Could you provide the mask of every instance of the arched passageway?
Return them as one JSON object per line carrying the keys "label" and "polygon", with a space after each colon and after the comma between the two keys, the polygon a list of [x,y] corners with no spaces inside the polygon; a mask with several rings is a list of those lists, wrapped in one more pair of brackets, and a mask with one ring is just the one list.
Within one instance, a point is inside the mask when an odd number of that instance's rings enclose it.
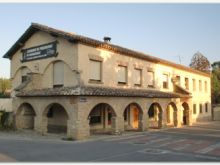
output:
{"label": "arched passageway", "polygon": [[161,128],[162,126],[162,113],[163,115],[162,109],[159,103],[152,103],[148,111],[149,123],[149,128]]}
{"label": "arched passageway", "polygon": [[189,125],[189,106],[185,101],[182,105],[182,109],[183,107],[182,111],[181,115],[182,113],[182,125]]}
{"label": "arched passageway", "polygon": [[178,121],[176,120],[178,120],[177,116],[178,110],[177,112],[177,108],[174,102],[170,102],[167,106],[166,110],[167,120],[167,126],[172,126],[170,127],[175,126],[177,126]]}
{"label": "arched passageway", "polygon": [[140,120],[141,121],[143,116],[143,112],[140,106],[136,103],[132,103],[128,105],[125,109],[123,114],[124,116],[124,122],[125,130],[141,130],[142,125],[140,124]]}
{"label": "arched passageway", "polygon": [[20,105],[17,111],[16,116],[16,127],[19,129],[34,129],[34,125],[35,119],[36,114],[31,104],[27,103],[24,103]]}
{"label": "arched passageway", "polygon": [[90,132],[91,134],[108,133],[110,133],[112,130],[112,125],[113,121],[112,120],[116,115],[116,114],[112,107],[108,104],[104,103],[101,103],[97,105],[90,111],[88,118],[89,120]]}
{"label": "arched passageway", "polygon": [[62,105],[55,103],[48,105],[47,107],[43,114],[45,124],[44,122],[44,124],[47,128],[47,132],[50,133],[67,133],[67,125],[68,115],[65,109]]}

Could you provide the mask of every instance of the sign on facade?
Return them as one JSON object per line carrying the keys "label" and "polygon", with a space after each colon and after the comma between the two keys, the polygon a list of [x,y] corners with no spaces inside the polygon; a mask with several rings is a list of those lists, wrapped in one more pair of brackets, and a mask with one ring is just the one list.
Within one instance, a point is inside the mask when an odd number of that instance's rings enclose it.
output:
{"label": "sign on facade", "polygon": [[24,62],[34,60],[45,58],[52,57],[57,55],[57,41],[53,42],[37,46],[26,49],[24,49],[22,50],[23,54],[22,62]]}

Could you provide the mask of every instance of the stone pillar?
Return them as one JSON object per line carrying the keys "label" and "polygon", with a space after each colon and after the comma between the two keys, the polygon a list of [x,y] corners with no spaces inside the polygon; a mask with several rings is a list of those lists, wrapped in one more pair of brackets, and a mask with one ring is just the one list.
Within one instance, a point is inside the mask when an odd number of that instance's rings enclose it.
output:
{"label": "stone pillar", "polygon": [[[161,108],[163,109],[162,111],[162,125],[158,128],[166,128],[167,126],[167,116],[166,107]],[[159,112],[159,117],[161,113],[161,112]],[[160,117],[159,118],[160,120]]]}
{"label": "stone pillar", "polygon": [[124,132],[124,120],[123,116],[118,117],[120,116],[113,116],[112,119],[112,134],[122,134],[120,133]]}
{"label": "stone pillar", "polygon": [[146,131],[148,129],[147,124],[147,116],[146,115],[142,115],[139,120],[139,131]]}
{"label": "stone pillar", "polygon": [[48,132],[47,128],[47,124],[48,120],[46,116],[40,116],[38,115],[34,117],[34,130],[39,133],[43,135],[47,134],[47,130]]}
{"label": "stone pillar", "polygon": [[188,103],[189,109],[187,113],[187,122],[186,120],[187,125],[191,126],[192,124],[192,118],[193,106],[192,99],[189,99],[187,103]]}
{"label": "stone pillar", "polygon": [[177,110],[178,111],[174,110],[174,126],[177,127],[181,127],[182,125],[181,126],[182,118],[181,113],[182,107],[182,103],[181,105],[180,99],[176,99],[176,103],[175,101],[177,109]]}
{"label": "stone pillar", "polygon": [[68,135],[73,138],[77,140],[80,140],[88,138],[90,136],[90,132],[89,119],[79,120],[79,119],[74,122],[69,122],[69,125],[70,127],[68,131]]}

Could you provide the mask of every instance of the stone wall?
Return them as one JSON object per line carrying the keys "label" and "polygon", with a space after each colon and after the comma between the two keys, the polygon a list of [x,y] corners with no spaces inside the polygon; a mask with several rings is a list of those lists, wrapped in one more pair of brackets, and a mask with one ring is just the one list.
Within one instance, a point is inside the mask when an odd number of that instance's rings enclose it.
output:
{"label": "stone wall", "polygon": [[215,120],[219,120],[220,122],[220,104],[218,105],[213,106],[213,119]]}

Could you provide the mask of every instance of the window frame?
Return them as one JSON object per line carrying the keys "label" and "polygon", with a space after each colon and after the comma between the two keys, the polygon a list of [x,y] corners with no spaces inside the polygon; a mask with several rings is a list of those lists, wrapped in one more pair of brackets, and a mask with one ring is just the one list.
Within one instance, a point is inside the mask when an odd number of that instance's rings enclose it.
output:
{"label": "window frame", "polygon": [[[155,88],[155,72],[152,70],[147,70],[147,75],[149,72],[153,74],[153,84],[147,84],[148,88]],[[148,74],[148,76],[149,76],[149,75]]]}
{"label": "window frame", "polygon": [[[125,82],[120,82],[118,78],[117,76],[117,84],[120,85],[126,85],[128,82],[128,66],[123,65],[119,64],[118,63],[118,68],[122,67],[125,68]],[[118,69],[118,71],[119,71],[119,70]]]}
{"label": "window frame", "polygon": [[[53,88],[63,87],[64,86],[64,62],[62,61],[55,61],[53,64]],[[56,84],[55,81],[55,76],[54,78],[55,74],[55,67],[56,63],[62,63],[63,67],[63,73],[60,75],[63,75],[62,79],[63,77],[63,79],[61,84]]]}
{"label": "window frame", "polygon": [[196,79],[194,78],[192,79],[193,83],[193,90],[195,93],[196,89]]}
{"label": "window frame", "polygon": [[[169,89],[169,74],[167,73],[163,73],[163,77],[165,74],[167,77],[167,81],[166,82],[164,81],[162,82],[163,88],[164,89]],[[166,84],[167,85],[164,84],[165,82]]]}
{"label": "window frame", "polygon": [[193,104],[193,113],[194,115],[197,114],[197,104]]}
{"label": "window frame", "polygon": [[201,104],[200,102],[199,107],[199,111],[201,115],[203,112],[202,102]]}
{"label": "window frame", "polygon": [[[134,72],[135,70],[138,71],[139,71],[140,75],[140,83],[138,84],[134,83],[134,86],[138,86],[138,87],[142,86],[142,69],[138,68],[134,68]],[[135,75],[135,74],[134,73],[134,75]],[[134,80],[134,77],[133,78]]]}
{"label": "window frame", "polygon": [[92,83],[102,83],[103,81],[103,61],[101,60],[94,59],[90,58],[89,61],[90,64],[92,60],[94,62],[99,62],[100,64],[100,80],[96,79],[92,79],[91,76],[90,72],[89,75],[89,82]]}

